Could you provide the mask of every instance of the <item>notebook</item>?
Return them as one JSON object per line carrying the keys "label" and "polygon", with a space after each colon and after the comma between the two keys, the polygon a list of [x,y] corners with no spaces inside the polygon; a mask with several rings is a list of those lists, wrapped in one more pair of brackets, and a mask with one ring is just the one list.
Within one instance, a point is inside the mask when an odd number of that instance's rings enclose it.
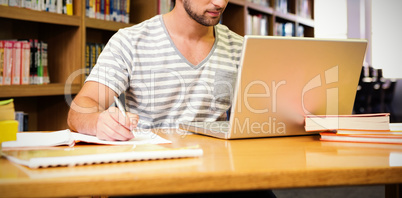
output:
{"label": "notebook", "polygon": [[199,157],[203,155],[203,150],[197,145],[185,147],[170,147],[161,145],[147,144],[143,144],[139,145],[119,145],[97,146],[65,147],[54,147],[38,149],[33,149],[1,150],[0,154],[13,163],[20,164],[32,168],[40,168],[64,166],[88,165],[93,164],[112,163],[136,161],[171,159],[182,158]]}
{"label": "notebook", "polygon": [[367,44],[366,40],[305,38],[289,37],[259,36],[245,35],[244,40],[242,55],[230,113],[230,121],[218,122],[184,122],[179,124],[179,129],[225,139],[253,138],[301,135],[311,134],[304,131],[304,115],[351,115]]}

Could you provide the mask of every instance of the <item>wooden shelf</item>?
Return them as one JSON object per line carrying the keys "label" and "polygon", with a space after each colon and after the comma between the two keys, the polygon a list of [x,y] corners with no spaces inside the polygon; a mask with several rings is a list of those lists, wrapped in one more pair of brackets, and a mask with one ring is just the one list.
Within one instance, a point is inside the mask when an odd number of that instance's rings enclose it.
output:
{"label": "wooden shelf", "polygon": [[21,97],[44,96],[51,96],[58,95],[73,94],[77,94],[82,86],[79,84],[74,84],[70,85],[55,83],[50,83],[52,84],[36,85],[1,85],[0,88],[0,98],[13,97]]}
{"label": "wooden shelf", "polygon": [[88,18],[86,16],[85,21],[85,25],[87,28],[91,28],[95,29],[113,31],[117,31],[122,28],[128,27],[134,25],[134,24],[129,23],[125,23],[110,21],[102,20],[98,19]]}
{"label": "wooden shelf", "polygon": [[43,11],[37,11],[28,9],[6,6],[0,6],[0,17],[5,18],[11,19],[28,21],[55,24],[70,26],[80,26],[81,22],[81,18],[78,16],[71,16],[63,14],[51,13]]}
{"label": "wooden shelf", "polygon": [[229,0],[229,3],[238,5],[243,6],[246,4],[245,0]]}
{"label": "wooden shelf", "polygon": [[314,28],[314,20],[298,16],[296,16],[296,21],[303,25],[308,26],[312,28]]}
{"label": "wooden shelf", "polygon": [[[303,9],[299,9],[299,4],[297,0],[288,0],[289,9],[287,14],[276,9],[276,0],[269,0],[269,6],[266,6],[251,2],[247,0],[230,0],[227,8],[224,13],[223,20],[223,24],[227,26],[232,30],[241,35],[249,34],[250,30],[254,30],[260,27],[252,27],[256,24],[254,20],[262,17],[258,16],[259,15],[266,16],[264,17],[267,21],[267,24],[266,24],[268,35],[274,36],[278,36],[276,31],[277,27],[277,23],[285,23],[289,22],[294,24],[295,30],[297,30],[298,26],[304,26],[304,31],[302,34],[307,37],[314,37],[314,0],[309,0],[310,11],[312,15],[312,19],[301,17],[299,12]],[[250,17],[250,15],[253,16],[257,15],[258,18]],[[296,35],[296,32],[292,33]],[[253,24],[248,24],[251,22]]]}
{"label": "wooden shelf", "polygon": [[251,9],[261,12],[265,13],[266,14],[272,14],[274,13],[274,9],[271,7],[264,6],[257,4],[249,2],[246,2],[245,5],[246,6]]}
{"label": "wooden shelf", "polygon": [[286,20],[295,22],[297,19],[297,18],[295,14],[288,13],[278,12],[280,11],[275,11],[275,14],[277,18],[280,18]]}

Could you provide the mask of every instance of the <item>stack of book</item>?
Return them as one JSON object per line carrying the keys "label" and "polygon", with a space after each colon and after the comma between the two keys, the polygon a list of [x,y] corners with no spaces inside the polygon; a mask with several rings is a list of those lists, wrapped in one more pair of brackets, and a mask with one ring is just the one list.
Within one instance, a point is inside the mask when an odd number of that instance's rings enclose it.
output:
{"label": "stack of book", "polygon": [[326,141],[356,142],[385,143],[389,143],[402,144],[402,123],[390,123],[388,113],[379,113],[377,114],[367,114],[345,115],[309,115],[305,116],[305,130],[308,132],[320,132],[321,140]]}
{"label": "stack of book", "polygon": [[110,21],[129,23],[130,13],[130,1],[128,0],[86,0],[86,16],[90,18],[105,20]]}
{"label": "stack of book", "polygon": [[46,84],[50,83],[50,80],[48,72],[48,46],[47,42],[36,40],[38,39],[29,39],[27,40],[0,40],[0,85],[14,85],[37,84]]}
{"label": "stack of book", "polygon": [[69,15],[73,15],[73,1],[71,0],[0,0],[0,5],[5,6],[24,8],[33,10],[50,12],[53,13],[64,14]]}
{"label": "stack of book", "polygon": [[6,100],[1,100],[0,103],[0,142],[16,140],[16,135],[18,131],[18,123],[15,119],[15,114],[14,103],[13,99],[10,99]]}
{"label": "stack of book", "polygon": [[95,65],[98,58],[100,54],[103,50],[105,46],[105,44],[101,43],[86,43],[85,54],[86,59],[85,64],[86,62],[85,71],[85,77],[89,77],[88,76],[92,69]]}

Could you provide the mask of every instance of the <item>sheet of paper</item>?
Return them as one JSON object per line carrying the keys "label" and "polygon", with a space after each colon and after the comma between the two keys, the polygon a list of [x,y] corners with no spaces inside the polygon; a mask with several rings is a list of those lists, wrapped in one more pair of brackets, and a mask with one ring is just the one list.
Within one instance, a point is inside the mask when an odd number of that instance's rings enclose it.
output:
{"label": "sheet of paper", "polygon": [[117,145],[128,145],[151,144],[162,144],[171,143],[171,141],[165,139],[155,134],[150,131],[135,132],[135,138],[128,141],[107,141],[101,140],[94,136],[86,135],[74,132],[72,132],[68,129],[54,132],[27,132],[17,133],[17,141],[11,141],[3,142],[2,145],[3,148],[19,147],[31,147],[52,146],[67,145],[72,146],[75,141],[79,141],[83,142],[100,144]]}
{"label": "sheet of paper", "polygon": [[128,141],[109,141],[101,140],[94,136],[86,135],[78,133],[72,133],[74,139],[79,141],[91,143],[105,144],[118,145],[126,145],[153,144],[162,144],[171,143],[171,141],[165,139],[149,131],[145,132],[141,131],[142,132],[135,132],[134,134],[134,138]]}
{"label": "sheet of paper", "polygon": [[23,132],[17,133],[17,141],[11,141],[3,142],[2,145],[3,148],[12,147],[33,147],[48,146],[69,145],[74,145],[74,140],[71,134],[70,130],[66,129],[68,130],[64,130],[53,132]]}

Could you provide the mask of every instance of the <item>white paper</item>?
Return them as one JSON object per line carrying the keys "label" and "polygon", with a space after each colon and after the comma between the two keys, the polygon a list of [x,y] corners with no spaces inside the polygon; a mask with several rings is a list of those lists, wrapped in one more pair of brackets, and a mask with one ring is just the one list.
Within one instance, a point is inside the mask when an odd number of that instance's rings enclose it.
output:
{"label": "white paper", "polygon": [[102,144],[117,145],[128,145],[151,144],[160,144],[171,143],[171,141],[165,139],[155,134],[150,131],[144,132],[135,132],[134,135],[136,137],[128,141],[107,141],[101,140],[94,136],[81,134],[80,133],[72,132],[68,129],[54,132],[29,132],[17,133],[17,141],[11,141],[3,142],[2,145],[3,148],[12,147],[30,147],[51,146],[66,145],[73,146],[75,141],[80,141],[90,143]]}

